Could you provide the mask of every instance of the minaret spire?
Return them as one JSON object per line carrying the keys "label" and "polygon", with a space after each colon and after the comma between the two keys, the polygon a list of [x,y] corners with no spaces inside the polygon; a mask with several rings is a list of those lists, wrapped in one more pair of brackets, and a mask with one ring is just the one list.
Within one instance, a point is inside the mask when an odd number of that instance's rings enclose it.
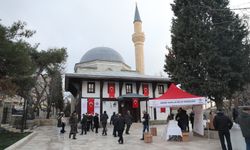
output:
{"label": "minaret spire", "polygon": [[136,71],[142,74],[144,74],[144,45],[145,37],[143,32],[142,31],[142,22],[139,13],[138,8],[136,3],[135,13],[134,22],[134,34],[132,36],[132,41],[134,42],[135,50],[135,57],[136,67]]}
{"label": "minaret spire", "polygon": [[135,11],[134,22],[138,21],[142,22],[141,21],[140,15],[138,9],[137,4],[136,2],[136,7]]}

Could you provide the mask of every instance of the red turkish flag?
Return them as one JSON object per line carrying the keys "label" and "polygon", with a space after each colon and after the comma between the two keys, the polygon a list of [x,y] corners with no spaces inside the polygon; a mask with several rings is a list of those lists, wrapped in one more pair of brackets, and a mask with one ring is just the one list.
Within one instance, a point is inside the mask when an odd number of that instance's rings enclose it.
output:
{"label": "red turkish flag", "polygon": [[134,108],[138,108],[139,106],[138,98],[132,98],[132,107]]}
{"label": "red turkish flag", "polygon": [[94,114],[94,98],[89,98],[87,104],[87,113],[90,114]]}
{"label": "red turkish flag", "polygon": [[115,96],[115,83],[108,83],[108,88],[109,98],[114,98]]}
{"label": "red turkish flag", "polygon": [[166,111],[166,108],[160,108],[160,112],[163,113],[167,112]]}
{"label": "red turkish flag", "polygon": [[144,96],[148,96],[149,95],[148,84],[143,84],[143,94]]}

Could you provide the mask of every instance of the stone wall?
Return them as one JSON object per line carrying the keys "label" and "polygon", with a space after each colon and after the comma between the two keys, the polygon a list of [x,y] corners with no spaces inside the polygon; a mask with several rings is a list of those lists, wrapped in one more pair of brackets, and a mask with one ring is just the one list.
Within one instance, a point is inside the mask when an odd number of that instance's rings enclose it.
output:
{"label": "stone wall", "polygon": [[[26,120],[26,128],[31,129],[35,126],[56,126],[57,124],[57,120],[55,119],[34,119],[32,120]],[[10,125],[14,128],[20,129],[21,127],[22,120],[22,116],[20,115],[12,115],[12,116],[11,120]]]}
{"label": "stone wall", "polygon": [[21,128],[22,120],[22,115],[12,115],[11,119],[10,124],[13,128],[20,129]]}
{"label": "stone wall", "polygon": [[55,119],[38,119],[40,124],[40,126],[56,126],[57,124],[57,120]]}

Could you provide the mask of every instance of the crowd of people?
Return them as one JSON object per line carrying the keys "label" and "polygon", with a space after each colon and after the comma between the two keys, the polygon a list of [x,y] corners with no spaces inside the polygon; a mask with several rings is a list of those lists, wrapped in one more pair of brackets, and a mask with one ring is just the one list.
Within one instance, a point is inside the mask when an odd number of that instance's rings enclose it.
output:
{"label": "crowd of people", "polygon": [[[221,146],[223,150],[231,150],[232,146],[230,136],[230,130],[234,124],[229,117],[225,115],[223,111],[219,109],[216,115],[211,118],[210,121],[212,121],[213,127],[218,131],[219,139],[220,137]],[[102,125],[102,135],[107,137],[107,125],[109,117],[105,110],[99,119],[99,114],[95,113],[94,117],[92,114],[82,114],[82,117],[80,121],[81,127],[81,131],[80,135],[86,134],[92,131],[98,134],[98,130]],[[110,123],[113,127],[113,131],[112,133],[114,137],[119,137],[118,142],[120,144],[124,144],[123,135],[124,130],[125,134],[129,134],[130,128],[133,122],[133,118],[129,111],[125,114],[122,114],[114,112],[110,119]],[[237,113],[237,116],[233,116],[234,121],[239,124],[242,131],[243,137],[245,138],[246,146],[246,150],[250,150],[250,107],[241,107]],[[194,115],[195,115],[193,111],[188,115],[186,110],[179,108],[175,118],[182,132],[189,131],[189,120],[193,129],[194,122]],[[78,123],[79,123],[77,114],[74,110],[69,119],[70,130],[69,135],[69,139],[73,134],[73,139],[76,139],[76,135],[78,132]],[[144,133],[149,131],[149,122],[150,118],[149,114],[145,111],[143,111],[142,122],[143,127],[141,140],[144,140]],[[66,122],[63,113],[59,113],[58,118],[58,122],[57,126],[59,130],[57,131],[61,134],[66,133],[65,128]],[[170,120],[174,119],[174,115],[171,112],[167,119]],[[224,137],[227,142],[227,147],[225,144]]]}
{"label": "crowd of people", "polygon": [[[81,127],[81,131],[80,135],[86,134],[91,131],[96,133],[97,134],[98,134],[98,130],[101,125],[102,129],[102,134],[103,136],[107,136],[107,125],[109,117],[106,112],[105,110],[102,115],[101,113],[100,118],[98,113],[95,113],[94,117],[93,115],[89,113],[84,114],[83,113],[80,121]],[[115,137],[119,137],[118,141],[119,145],[124,143],[123,137],[123,133],[125,130],[125,134],[129,134],[130,128],[133,122],[133,118],[129,111],[127,113],[123,115],[119,113],[115,114],[117,113],[114,112],[110,119],[110,125],[113,125],[113,136]],[[76,111],[74,111],[71,115],[69,119],[69,125],[70,127],[69,138],[73,135],[73,139],[76,139],[76,135],[78,132],[78,122],[79,124],[78,117]],[[57,126],[61,134],[65,132],[65,128],[66,122],[63,113],[59,113],[58,118],[57,117],[58,122]]]}
{"label": "crowd of people", "polygon": [[[102,128],[102,134],[103,136],[107,136],[107,125],[109,117],[106,112],[105,110],[99,117],[99,114],[97,113],[94,115],[87,113],[82,115],[80,122],[81,126],[81,130],[80,135],[85,135],[89,132],[94,132],[97,134],[99,133],[98,130],[101,126]],[[130,128],[133,122],[133,118],[129,111],[127,111],[126,114],[122,114],[113,112],[113,114],[110,119],[110,123],[113,127],[113,131],[112,133],[114,137],[119,137],[118,141],[119,145],[124,143],[123,136],[123,132],[126,134],[130,134]],[[186,110],[179,108],[175,118],[178,123],[178,125],[181,129],[183,131],[189,131],[189,126],[188,128],[189,121],[189,119],[191,123],[193,128],[194,114],[192,111],[190,114],[190,116],[188,116]],[[78,132],[78,117],[76,112],[74,111],[71,115],[69,119],[70,130],[69,135],[69,139],[73,134],[73,139],[76,139],[76,135]],[[145,132],[149,132],[149,123],[150,117],[148,113],[149,112],[143,111],[142,120],[142,136],[141,140],[144,140],[144,134]],[[66,124],[63,113],[59,114],[58,121],[58,127],[61,128],[60,133],[64,133],[66,129],[64,129]],[[174,115],[170,113],[171,119],[174,119]]]}
{"label": "crowd of people", "polygon": [[[185,131],[189,132],[190,128],[189,130],[189,120],[190,122],[193,130],[194,124],[194,113],[192,110],[191,113],[188,115],[186,110],[185,110],[180,107],[177,111],[177,113],[175,117],[175,119],[178,123],[178,125],[182,131],[183,132],[187,132]],[[175,116],[171,113],[169,116],[168,120],[170,119],[171,121],[174,117]]]}

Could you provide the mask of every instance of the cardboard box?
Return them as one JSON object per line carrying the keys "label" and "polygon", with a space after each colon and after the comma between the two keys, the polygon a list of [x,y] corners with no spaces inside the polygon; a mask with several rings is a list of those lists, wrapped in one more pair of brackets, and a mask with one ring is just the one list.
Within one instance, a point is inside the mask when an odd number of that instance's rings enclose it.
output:
{"label": "cardboard box", "polygon": [[185,142],[189,141],[189,132],[183,132],[182,135],[182,141]]}
{"label": "cardboard box", "polygon": [[150,131],[152,135],[153,136],[157,136],[157,128],[156,127],[152,127],[151,126]]}
{"label": "cardboard box", "polygon": [[153,135],[152,137],[151,133],[147,132],[149,133],[144,133],[144,142],[147,143],[152,143]]}

